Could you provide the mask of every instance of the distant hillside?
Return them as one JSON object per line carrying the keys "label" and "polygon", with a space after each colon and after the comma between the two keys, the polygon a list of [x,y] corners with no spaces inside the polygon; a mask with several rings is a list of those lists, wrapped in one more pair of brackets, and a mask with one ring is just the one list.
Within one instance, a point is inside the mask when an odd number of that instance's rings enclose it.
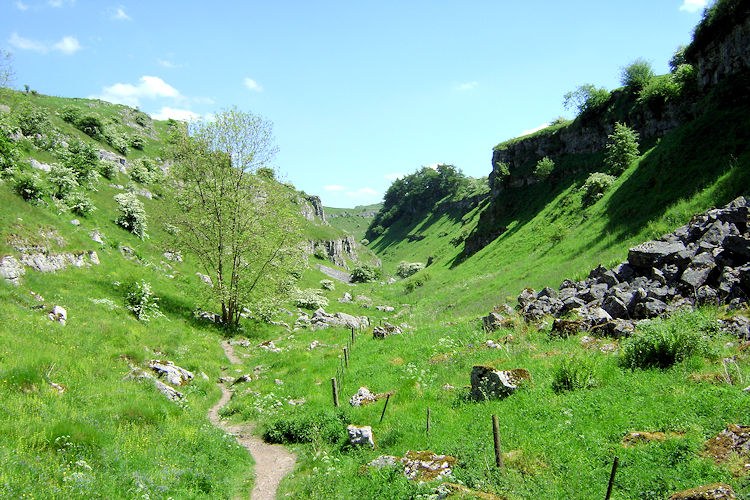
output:
{"label": "distant hillside", "polygon": [[358,241],[362,240],[368,227],[375,216],[382,206],[382,202],[376,204],[361,206],[357,206],[353,208],[342,208],[324,207],[325,215],[329,224],[352,235]]}

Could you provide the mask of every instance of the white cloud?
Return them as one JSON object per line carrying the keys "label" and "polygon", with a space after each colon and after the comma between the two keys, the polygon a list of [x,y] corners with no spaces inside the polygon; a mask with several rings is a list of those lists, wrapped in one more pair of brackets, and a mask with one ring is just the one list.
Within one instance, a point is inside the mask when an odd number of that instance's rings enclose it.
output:
{"label": "white cloud", "polygon": [[64,36],[60,41],[53,45],[53,49],[58,50],[63,53],[67,55],[71,55],[82,48],[80,44],[76,38],[69,36]]}
{"label": "white cloud", "polygon": [[19,49],[26,50],[30,50],[42,53],[46,53],[49,49],[44,43],[30,39],[19,36],[18,34],[14,32],[9,39],[9,43],[13,46]]}
{"label": "white cloud", "polygon": [[168,60],[160,59],[162,58],[157,58],[157,63],[161,66],[169,69],[173,69],[181,67],[181,65],[179,65]]}
{"label": "white cloud", "polygon": [[244,84],[249,90],[257,92],[261,92],[264,90],[263,89],[257,82],[252,79],[248,77],[246,77],[243,81]]}
{"label": "white cloud", "polygon": [[126,14],[123,8],[124,7],[118,7],[115,11],[112,17],[113,19],[118,20],[125,20],[129,21],[133,19],[132,18]]}
{"label": "white cloud", "polygon": [[520,137],[531,134],[538,131],[548,127],[551,124],[547,123],[544,123],[534,128],[522,131],[519,135],[519,137]]}
{"label": "white cloud", "polygon": [[327,186],[323,186],[323,189],[327,191],[344,191],[346,188],[344,186],[338,185],[325,185]]}
{"label": "white cloud", "polygon": [[707,3],[707,0],[683,0],[683,4],[680,6],[679,10],[688,12],[693,13],[697,12],[706,7]]}
{"label": "white cloud", "polygon": [[15,4],[18,9],[22,11],[25,11],[29,9],[29,6],[25,4],[21,1],[20,0],[15,3]]}
{"label": "white cloud", "polygon": [[8,43],[17,48],[23,50],[29,50],[45,54],[52,50],[59,51],[66,55],[71,55],[82,48],[80,44],[76,38],[71,36],[65,36],[59,41],[51,45],[40,41],[22,37],[15,32],[13,32]]}
{"label": "white cloud", "polygon": [[462,83],[457,86],[457,89],[461,91],[467,91],[472,90],[478,86],[478,82],[476,81],[469,81],[471,82],[466,82]]}
{"label": "white cloud", "polygon": [[57,8],[61,7],[67,3],[71,5],[75,4],[76,0],[48,0],[48,4],[53,7],[57,7]]}
{"label": "white cloud", "polygon": [[141,99],[146,99],[169,98],[177,100],[183,99],[179,91],[158,77],[152,76],[142,76],[138,84],[134,85],[129,83],[115,83],[114,85],[103,88],[101,94],[89,96],[91,98],[97,98],[110,102],[128,105],[133,107],[140,106]]}
{"label": "white cloud", "polygon": [[388,180],[396,180],[405,177],[406,174],[398,173],[390,173],[392,174],[387,174],[383,177]]}
{"label": "white cloud", "polygon": [[170,118],[173,119],[183,121],[194,121],[203,119],[203,116],[190,110],[171,108],[172,107],[163,106],[159,112],[151,114],[152,118],[158,120],[166,120]]}

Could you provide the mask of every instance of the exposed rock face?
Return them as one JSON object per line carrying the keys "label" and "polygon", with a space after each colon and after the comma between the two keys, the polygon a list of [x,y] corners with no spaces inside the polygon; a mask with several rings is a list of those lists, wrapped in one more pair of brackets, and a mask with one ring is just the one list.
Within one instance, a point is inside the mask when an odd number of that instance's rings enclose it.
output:
{"label": "exposed rock face", "polygon": [[402,330],[399,326],[393,325],[385,321],[381,326],[375,326],[373,329],[373,338],[386,338],[387,336],[394,335],[402,334]]}
{"label": "exposed rock face", "polygon": [[521,368],[510,370],[497,370],[489,366],[477,365],[473,367],[471,374],[471,397],[477,400],[482,400],[496,397],[501,398],[509,395],[517,389],[522,383],[531,381],[531,375],[529,371]]}
{"label": "exposed rock face", "polygon": [[448,455],[439,455],[431,451],[410,451],[406,452],[405,456],[400,461],[404,467],[404,474],[409,479],[425,482],[452,475],[452,468],[456,462],[456,458]]}
{"label": "exposed rock face", "polygon": [[170,400],[176,402],[181,400],[184,398],[184,394],[176,390],[170,386],[162,382],[149,373],[139,368],[135,367],[125,376],[125,379],[135,379],[133,380],[147,379],[152,381],[157,390]]}
{"label": "exposed rock face", "polygon": [[349,443],[352,445],[369,445],[374,450],[375,446],[372,428],[371,426],[362,426],[350,424],[347,428],[349,439]]}
{"label": "exposed rock face", "polygon": [[90,263],[99,264],[98,256],[92,256],[95,252],[72,254],[74,253],[51,254],[38,252],[29,254],[22,254],[21,262],[25,265],[34,269],[40,272],[54,272],[65,268],[71,265],[79,268],[90,265]]}
{"label": "exposed rock face", "polygon": [[732,500],[736,499],[735,493],[731,486],[723,483],[716,483],[707,485],[677,492],[669,496],[669,500]]}
{"label": "exposed rock face", "polygon": [[745,473],[750,467],[750,426],[738,425],[731,424],[725,429],[705,443],[705,453],[712,458],[718,463],[723,463],[734,457],[741,459],[745,465],[743,468]]}
{"label": "exposed rock face", "polygon": [[0,262],[0,277],[16,285],[20,285],[21,277],[26,273],[24,266],[12,256],[4,256]]}
{"label": "exposed rock face", "polygon": [[45,172],[49,172],[51,169],[51,165],[44,163],[38,161],[32,158],[31,157],[30,162],[31,167]]}
{"label": "exposed rock face", "polygon": [[126,174],[128,164],[125,158],[109,151],[100,149],[98,151],[99,159],[103,161],[110,161],[118,165],[120,173]]}
{"label": "exposed rock face", "polygon": [[188,384],[194,377],[193,373],[176,365],[172,361],[152,360],[147,365],[158,377],[165,377],[170,384],[179,386]]}
{"label": "exposed rock face", "polygon": [[311,217],[304,213],[303,214],[307,220],[313,220],[318,217],[323,223],[327,223],[326,220],[324,211],[320,197],[315,195],[309,195],[304,198],[311,205],[312,209]]}
{"label": "exposed rock face", "polygon": [[299,318],[294,326],[305,326],[305,323],[309,323],[310,328],[314,330],[332,327],[363,328],[369,326],[369,319],[365,316],[356,317],[345,313],[338,312],[333,314],[329,313],[322,309],[319,309],[314,312],[312,317],[307,320]]}
{"label": "exposed rock face", "polygon": [[[634,320],[668,315],[677,310],[704,304],[732,303],[736,308],[746,303],[746,298],[750,293],[750,233],[748,229],[749,206],[745,197],[739,197],[721,209],[713,209],[693,217],[691,222],[656,241],[645,242],[630,249],[627,261],[610,270],[600,266],[590,272],[588,279],[578,282],[565,280],[557,291],[547,288],[538,293],[531,289],[524,289],[518,297],[519,307],[525,320],[536,321],[547,315],[558,316],[574,311],[579,315],[577,320],[555,323],[554,329],[568,335],[572,326],[582,330],[596,330],[616,337],[626,335],[633,329]],[[735,330],[739,337],[746,338],[750,331],[742,320],[727,321],[727,329]]]}
{"label": "exposed rock face", "polygon": [[357,252],[358,244],[351,235],[344,238],[333,240],[322,240],[316,241],[310,240],[307,246],[306,253],[309,255],[317,252],[321,252],[332,262],[336,265],[345,269],[349,269],[347,259],[353,262],[359,262],[359,256]]}

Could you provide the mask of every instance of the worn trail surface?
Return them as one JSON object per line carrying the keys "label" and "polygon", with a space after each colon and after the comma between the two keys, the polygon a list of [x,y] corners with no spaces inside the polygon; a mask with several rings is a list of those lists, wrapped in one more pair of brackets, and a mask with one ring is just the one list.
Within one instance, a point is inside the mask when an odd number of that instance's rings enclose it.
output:
{"label": "worn trail surface", "polygon": [[344,283],[351,283],[351,274],[332,268],[319,264],[318,266],[319,270],[330,277],[340,281]]}
{"label": "worn trail surface", "polygon": [[[218,384],[222,392],[222,396],[217,404],[208,411],[208,417],[212,424],[234,435],[239,443],[249,450],[255,461],[255,483],[251,495],[252,500],[271,500],[275,498],[278,487],[282,478],[294,468],[296,457],[282,446],[267,444],[261,439],[252,434],[254,425],[250,424],[229,425],[219,419],[219,410],[228,403],[233,392],[223,384]],[[222,346],[227,357],[232,364],[239,364],[240,360],[235,354],[233,348],[227,341],[223,341]]]}

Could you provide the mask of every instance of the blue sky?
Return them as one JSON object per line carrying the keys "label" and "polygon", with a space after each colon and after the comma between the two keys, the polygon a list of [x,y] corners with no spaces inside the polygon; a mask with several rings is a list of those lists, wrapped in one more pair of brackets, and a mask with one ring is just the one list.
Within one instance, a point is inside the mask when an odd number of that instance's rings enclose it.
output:
{"label": "blue sky", "polygon": [[309,193],[320,195],[327,206],[347,207],[378,202],[394,178],[431,164],[452,163],[474,178],[488,175],[493,145],[571,113],[562,107],[562,95],[586,82],[611,89],[619,86],[621,68],[639,57],[651,61],[657,73],[667,73],[669,60],[677,47],[688,43],[705,5],[705,0],[390,1],[176,1],[0,0],[0,47],[12,51],[16,88],[27,84],[40,93],[71,97],[96,97],[135,106],[157,118],[197,118],[235,105],[272,121],[279,150],[275,163],[283,178]]}

